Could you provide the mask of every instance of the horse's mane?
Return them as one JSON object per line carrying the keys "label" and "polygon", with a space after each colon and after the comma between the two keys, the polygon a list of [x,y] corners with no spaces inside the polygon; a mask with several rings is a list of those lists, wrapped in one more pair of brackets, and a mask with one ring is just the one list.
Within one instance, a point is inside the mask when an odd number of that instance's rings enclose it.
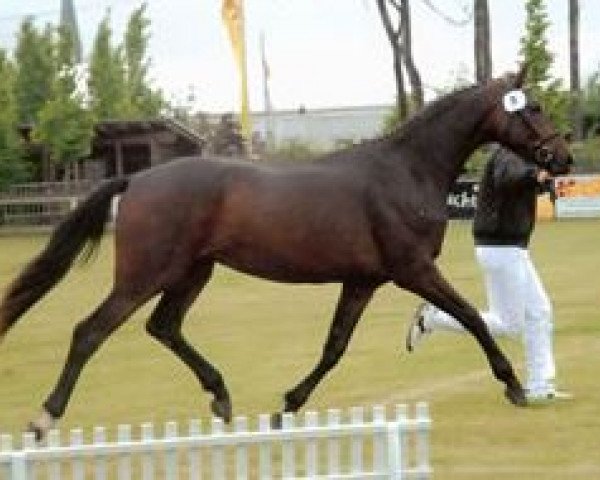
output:
{"label": "horse's mane", "polygon": [[413,129],[418,128],[428,123],[432,120],[456,106],[457,100],[463,97],[473,96],[479,92],[482,87],[482,84],[474,84],[458,89],[435,100],[411,116],[404,122],[399,125],[387,135],[397,140],[401,140],[411,133]]}
{"label": "horse's mane", "polygon": [[479,83],[466,86],[440,97],[430,102],[423,108],[411,116],[405,121],[389,132],[374,138],[362,140],[360,144],[356,144],[343,149],[328,153],[321,157],[320,160],[335,160],[340,157],[347,158],[347,155],[358,147],[368,147],[381,142],[401,142],[410,137],[414,133],[414,129],[419,129],[428,124],[433,119],[439,116],[455,106],[458,100],[464,97],[470,97],[479,94],[482,89],[487,87],[492,83],[510,84],[513,74],[507,74],[504,76],[483,84]]}

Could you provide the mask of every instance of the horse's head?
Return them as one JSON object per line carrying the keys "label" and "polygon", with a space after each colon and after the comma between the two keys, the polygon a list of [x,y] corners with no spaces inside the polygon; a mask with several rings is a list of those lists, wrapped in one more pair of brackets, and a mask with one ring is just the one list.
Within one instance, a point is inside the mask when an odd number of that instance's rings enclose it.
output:
{"label": "horse's head", "polygon": [[489,85],[495,91],[491,98],[492,104],[486,122],[487,133],[489,137],[523,157],[526,161],[533,162],[553,174],[563,174],[568,173],[573,162],[566,139],[559,133],[549,118],[542,110],[540,104],[529,98],[522,89],[526,74],[527,68],[525,64],[517,74],[508,76]]}

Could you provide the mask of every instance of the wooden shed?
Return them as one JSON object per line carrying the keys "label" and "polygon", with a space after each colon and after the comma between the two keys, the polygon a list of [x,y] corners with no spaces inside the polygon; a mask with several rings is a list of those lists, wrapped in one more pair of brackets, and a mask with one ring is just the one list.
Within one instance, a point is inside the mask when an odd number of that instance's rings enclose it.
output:
{"label": "wooden shed", "polygon": [[94,126],[94,133],[91,143],[91,154],[86,158],[75,160],[67,165],[54,165],[50,162],[45,146],[32,139],[31,133],[33,128],[32,124],[23,124],[18,127],[19,132],[27,147],[32,164],[38,166],[35,182],[54,182],[58,181],[75,182],[87,181],[91,185],[102,179],[130,174],[181,156],[202,155],[206,141],[191,129],[173,119],[161,117],[153,119],[119,120],[108,120],[97,122]]}
{"label": "wooden shed", "polygon": [[142,120],[110,120],[98,122],[95,126],[90,158],[80,161],[79,170],[74,176],[78,179],[97,180],[104,178],[117,177],[133,173],[158,164],[164,163],[174,158],[184,156],[201,155],[206,141],[195,132],[182,124],[170,118],[159,118]]}
{"label": "wooden shed", "polygon": [[0,225],[27,226],[36,225],[52,225],[59,221],[103,179],[127,175],[182,156],[201,156],[205,143],[203,138],[180,123],[167,118],[142,120],[119,120],[98,122],[94,127],[90,157],[75,160],[66,165],[54,165],[49,160],[47,148],[32,138],[32,126],[28,124],[20,125],[19,131],[33,165],[37,165],[36,181],[31,183],[11,185],[7,192],[0,192]]}

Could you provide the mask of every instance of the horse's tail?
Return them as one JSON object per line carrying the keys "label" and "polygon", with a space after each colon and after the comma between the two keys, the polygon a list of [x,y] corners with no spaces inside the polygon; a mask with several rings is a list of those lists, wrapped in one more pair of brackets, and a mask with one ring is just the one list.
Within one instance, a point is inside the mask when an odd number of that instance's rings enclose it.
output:
{"label": "horse's tail", "polygon": [[23,314],[61,280],[86,245],[89,247],[84,258],[88,259],[98,246],[111,210],[112,197],[126,190],[129,182],[127,179],[115,179],[105,183],[74,209],[56,228],[44,250],[30,262],[8,288],[0,307],[0,340],[18,319]]}

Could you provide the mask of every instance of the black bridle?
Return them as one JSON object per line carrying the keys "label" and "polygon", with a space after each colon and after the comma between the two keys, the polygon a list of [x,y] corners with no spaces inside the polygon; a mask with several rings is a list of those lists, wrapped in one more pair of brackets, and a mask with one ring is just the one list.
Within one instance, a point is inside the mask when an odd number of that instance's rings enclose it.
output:
{"label": "black bridle", "polygon": [[548,144],[555,139],[561,136],[560,132],[555,132],[548,135],[543,135],[530,117],[528,109],[532,108],[529,103],[525,108],[516,111],[509,114],[511,119],[513,115],[517,115],[538,138],[533,147],[535,162],[539,167],[547,170],[551,169],[552,162],[554,159],[554,155],[548,147]]}
{"label": "black bridle", "polygon": [[[507,132],[514,126],[514,120],[517,116],[533,134],[537,138],[534,143],[532,149],[534,163],[539,167],[545,170],[552,172],[552,168],[555,156],[548,144],[562,135],[556,131],[547,135],[543,134],[531,117],[531,112],[542,112],[539,104],[530,102],[524,97],[524,103],[522,107],[513,110],[509,110],[504,102],[505,96],[499,104],[495,104],[491,106],[490,110],[500,107],[508,116],[508,120],[505,125],[504,129],[503,136],[507,136]],[[518,88],[514,88],[513,91],[522,91]],[[510,91],[504,94],[510,94]]]}
{"label": "black bridle", "polygon": [[[508,112],[509,118],[505,131],[508,131],[512,126],[514,116],[518,116],[523,122],[538,138],[534,144],[533,149],[535,164],[540,168],[552,172],[552,163],[555,157],[547,144],[562,135],[557,132],[547,135],[543,135],[530,117],[529,111],[539,108],[528,103],[524,108],[512,112]],[[549,192],[552,198],[556,198],[556,194],[553,180],[550,178],[540,185],[540,191],[545,191]]]}

